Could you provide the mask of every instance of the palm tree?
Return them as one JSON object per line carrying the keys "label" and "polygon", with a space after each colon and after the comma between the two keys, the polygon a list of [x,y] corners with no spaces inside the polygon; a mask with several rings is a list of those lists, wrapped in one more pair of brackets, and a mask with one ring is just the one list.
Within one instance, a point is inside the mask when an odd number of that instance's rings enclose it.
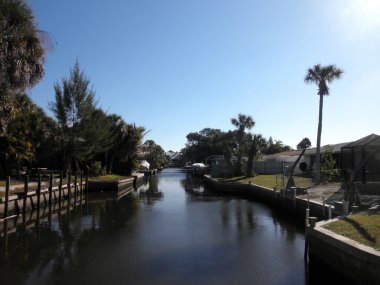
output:
{"label": "palm tree", "polygon": [[45,46],[48,42],[49,38],[47,33],[37,30],[33,15],[31,10],[23,0],[2,0],[0,3],[0,135],[6,135],[8,131],[8,125],[15,114],[17,112],[13,98],[16,93],[24,90],[28,87],[32,87],[38,83],[42,78],[44,74]]}
{"label": "palm tree", "polygon": [[128,127],[127,123],[118,115],[114,114],[110,114],[107,118],[109,122],[112,134],[114,138],[112,144],[109,149],[108,148],[105,152],[105,158],[106,168],[107,174],[111,174],[112,172],[115,159],[119,152],[121,147],[122,147],[123,141],[127,131]]}
{"label": "palm tree", "polygon": [[0,53],[1,57],[0,64],[0,94],[9,89],[12,90],[20,89],[22,90],[27,87],[32,87],[40,81],[44,74],[44,70],[43,66],[45,57],[44,38],[45,33],[38,30],[35,23],[34,17],[31,10],[23,0],[4,0],[0,2]]}
{"label": "palm tree", "polygon": [[343,72],[343,71],[334,65],[322,66],[320,64],[316,64],[313,68],[309,68],[306,75],[304,79],[306,83],[314,83],[318,85],[318,95],[320,96],[319,107],[319,116],[317,138],[316,154],[315,171],[316,169],[315,178],[315,183],[318,184],[320,183],[320,148],[322,128],[322,122],[323,100],[323,96],[329,95],[329,90],[328,83],[330,83],[334,80],[340,78]]}
{"label": "palm tree", "polygon": [[249,134],[249,140],[248,161],[246,175],[248,177],[252,177],[253,163],[254,160],[258,154],[264,150],[267,144],[267,142],[265,138],[260,134],[253,135]]}
{"label": "palm tree", "polygon": [[306,137],[300,141],[297,145],[297,150],[302,150],[306,148],[310,148],[311,147],[311,143],[309,139],[309,138]]}
{"label": "palm tree", "polygon": [[137,127],[134,125],[128,124],[126,133],[119,153],[120,159],[123,162],[125,162],[126,170],[126,175],[131,175],[133,170],[135,170],[138,166],[138,154],[143,138],[149,131],[146,131],[144,127]]}
{"label": "palm tree", "polygon": [[242,156],[244,140],[245,132],[246,129],[250,130],[255,124],[255,122],[251,116],[238,113],[238,118],[233,118],[232,117],[231,122],[237,129],[237,133],[238,151],[237,174],[241,174],[242,170],[241,168],[242,164]]}

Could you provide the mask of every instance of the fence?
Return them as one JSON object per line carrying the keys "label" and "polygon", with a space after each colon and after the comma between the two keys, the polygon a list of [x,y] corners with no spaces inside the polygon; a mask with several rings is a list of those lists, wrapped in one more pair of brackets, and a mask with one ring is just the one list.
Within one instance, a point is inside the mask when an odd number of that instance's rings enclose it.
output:
{"label": "fence", "polygon": [[[0,209],[2,206],[3,212],[1,221],[13,218],[17,218],[20,214],[26,217],[26,211],[29,210],[40,212],[40,208],[48,208],[50,213],[53,204],[59,206],[57,207],[76,205],[79,200],[81,204],[88,192],[88,177],[87,173],[84,179],[83,172],[78,173],[76,171],[73,178],[74,182],[72,184],[71,172],[68,173],[66,185],[63,185],[63,173],[60,171],[42,171],[38,174],[37,181],[37,189],[30,191],[29,175],[25,175],[23,191],[12,195],[10,195],[10,177],[6,177],[5,193],[4,197],[1,198]],[[42,175],[48,178],[48,182],[47,187],[43,188],[42,185]],[[54,178],[58,179],[58,185],[54,187]]]}

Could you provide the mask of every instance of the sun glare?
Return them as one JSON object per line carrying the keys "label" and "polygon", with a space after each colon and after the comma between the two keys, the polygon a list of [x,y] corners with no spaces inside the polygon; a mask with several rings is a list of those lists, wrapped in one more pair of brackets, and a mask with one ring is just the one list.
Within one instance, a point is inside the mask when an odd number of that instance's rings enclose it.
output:
{"label": "sun glare", "polygon": [[354,34],[366,34],[376,32],[380,26],[380,0],[350,0],[348,1],[342,1],[341,12],[341,19],[345,27],[349,28],[351,32],[354,32]]}

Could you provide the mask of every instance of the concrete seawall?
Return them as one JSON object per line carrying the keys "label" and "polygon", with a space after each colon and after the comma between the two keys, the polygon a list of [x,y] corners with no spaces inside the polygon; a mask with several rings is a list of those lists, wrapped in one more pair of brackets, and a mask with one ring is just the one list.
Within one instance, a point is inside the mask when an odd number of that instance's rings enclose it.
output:
{"label": "concrete seawall", "polygon": [[[307,227],[307,234],[309,245],[309,256],[311,260],[316,259],[321,261],[350,280],[358,284],[380,284],[380,252],[349,239],[322,228],[324,224],[334,221],[334,220],[318,222],[316,228]],[[220,182],[208,176],[204,176],[204,183],[218,193],[229,195],[236,195],[255,198],[284,209],[293,211],[297,217],[305,219],[306,209],[310,208],[310,215],[323,219],[327,218],[329,208],[315,201],[309,201],[302,199],[286,196],[267,188],[256,185],[233,183],[226,183]],[[332,206],[332,212],[336,215],[341,213],[335,212]]]}
{"label": "concrete seawall", "polygon": [[[309,201],[295,197],[290,193],[285,194],[278,192],[273,191],[275,190],[252,184],[229,183],[217,182],[219,181],[206,175],[204,178],[204,183],[220,194],[241,195],[248,197],[257,198],[266,202],[288,210],[290,210],[297,214],[297,216],[303,219],[305,218],[306,209],[310,208],[310,215],[317,217],[320,219],[324,219],[328,217],[328,206],[315,201]],[[332,207],[332,212],[334,215],[334,207]]]}
{"label": "concrete seawall", "polygon": [[352,240],[336,234],[322,227],[322,226],[329,222],[319,222],[315,228],[308,227],[307,232],[309,240],[309,255],[312,260],[317,259],[328,265],[335,270],[343,275],[348,279],[360,284],[380,284],[380,252]]}
{"label": "concrete seawall", "polygon": [[124,190],[124,189],[136,187],[144,178],[144,174],[138,173],[132,177],[120,180],[109,180],[111,181],[97,180],[89,181],[88,184],[88,191],[113,191]]}

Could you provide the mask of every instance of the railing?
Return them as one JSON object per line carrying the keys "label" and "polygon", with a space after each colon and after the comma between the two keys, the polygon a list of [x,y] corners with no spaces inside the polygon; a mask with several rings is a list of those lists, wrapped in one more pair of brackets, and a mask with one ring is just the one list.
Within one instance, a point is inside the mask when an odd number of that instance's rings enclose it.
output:
{"label": "railing", "polygon": [[[67,185],[63,186],[63,171],[45,170],[40,170],[37,176],[37,186],[36,190],[29,191],[29,175],[25,175],[23,191],[20,193],[16,193],[10,196],[10,177],[6,177],[5,194],[1,201],[0,205],[3,209],[3,212],[1,221],[17,217],[21,215],[25,216],[27,210],[35,210],[39,211],[41,207],[48,207],[50,212],[53,203],[58,205],[59,208],[63,204],[76,205],[78,198],[81,203],[87,195],[88,191],[88,175],[85,176],[85,182],[83,182],[83,172],[74,172],[74,183],[71,182],[71,173],[68,171],[67,178]],[[48,176],[48,183],[47,188],[42,188],[42,176]],[[58,185],[54,187],[54,182],[53,178],[58,178]],[[12,211],[8,208],[13,201]],[[68,200],[68,203],[63,202]]]}

